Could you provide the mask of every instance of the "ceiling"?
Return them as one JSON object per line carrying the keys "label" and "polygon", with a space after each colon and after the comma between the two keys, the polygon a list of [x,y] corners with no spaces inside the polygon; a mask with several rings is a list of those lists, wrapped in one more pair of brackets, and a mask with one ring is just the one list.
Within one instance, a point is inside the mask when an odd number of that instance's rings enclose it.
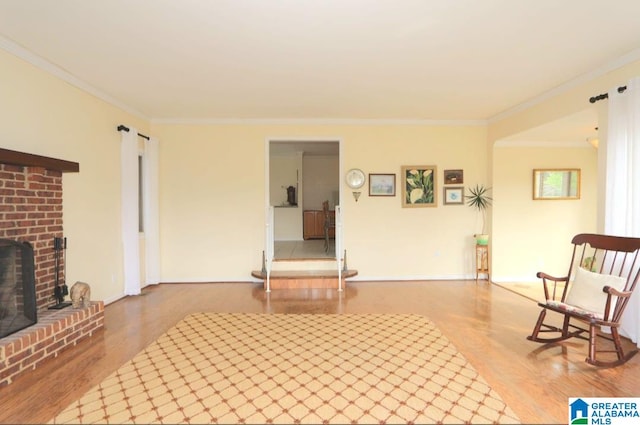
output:
{"label": "ceiling", "polygon": [[123,0],[1,0],[0,5],[0,46],[51,66],[105,98],[155,122],[214,120],[386,120],[487,121],[595,70],[605,68],[625,57],[640,58],[640,0],[561,0],[514,1],[508,0]]}

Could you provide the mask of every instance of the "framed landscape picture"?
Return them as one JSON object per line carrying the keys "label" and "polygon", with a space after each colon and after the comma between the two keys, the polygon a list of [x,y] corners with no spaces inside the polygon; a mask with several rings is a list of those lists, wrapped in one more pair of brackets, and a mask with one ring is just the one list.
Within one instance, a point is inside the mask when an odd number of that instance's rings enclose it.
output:
{"label": "framed landscape picture", "polygon": [[437,167],[432,165],[426,166],[402,166],[401,171],[402,199],[402,207],[433,207],[437,206],[436,177],[437,171]]}
{"label": "framed landscape picture", "polygon": [[369,196],[396,196],[396,174],[369,174]]}

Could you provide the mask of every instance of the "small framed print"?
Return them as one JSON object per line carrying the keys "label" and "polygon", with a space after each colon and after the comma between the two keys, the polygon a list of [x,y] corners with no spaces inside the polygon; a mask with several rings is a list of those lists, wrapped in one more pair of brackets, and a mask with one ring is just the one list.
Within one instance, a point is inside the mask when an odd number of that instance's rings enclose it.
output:
{"label": "small framed print", "polygon": [[445,185],[454,184],[462,184],[464,181],[463,174],[463,170],[461,169],[452,169],[448,170],[444,170],[444,183]]}
{"label": "small framed print", "polygon": [[444,205],[462,205],[464,202],[464,187],[444,187]]}
{"label": "small framed print", "polygon": [[369,196],[396,196],[396,174],[369,174]]}

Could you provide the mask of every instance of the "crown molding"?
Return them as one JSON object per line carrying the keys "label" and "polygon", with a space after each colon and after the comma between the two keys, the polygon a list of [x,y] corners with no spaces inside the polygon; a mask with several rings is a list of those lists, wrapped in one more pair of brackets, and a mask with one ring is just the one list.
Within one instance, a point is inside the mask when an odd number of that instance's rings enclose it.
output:
{"label": "crown molding", "polygon": [[571,89],[588,82],[629,64],[640,60],[640,49],[636,49],[593,70],[533,98],[517,105],[489,118],[487,123],[491,124],[509,117],[539,104],[545,101],[568,91]]}
{"label": "crown molding", "polygon": [[546,148],[544,149],[553,148],[594,148],[588,141],[542,141],[500,140],[494,144],[494,147],[503,148]]}
{"label": "crown molding", "polygon": [[121,102],[98,89],[61,68],[12,41],[0,35],[0,48],[13,55],[54,76],[74,86],[122,110],[138,117],[142,119],[149,120],[144,114],[128,105]]}
{"label": "crown molding", "polygon": [[375,125],[386,126],[390,125],[413,126],[485,126],[489,123],[485,120],[438,120],[416,119],[345,119],[329,118],[307,119],[290,118],[274,119],[260,119],[226,118],[222,119],[210,118],[197,119],[181,118],[168,118],[166,119],[151,119],[151,124],[164,125],[356,125],[365,125],[370,126]]}

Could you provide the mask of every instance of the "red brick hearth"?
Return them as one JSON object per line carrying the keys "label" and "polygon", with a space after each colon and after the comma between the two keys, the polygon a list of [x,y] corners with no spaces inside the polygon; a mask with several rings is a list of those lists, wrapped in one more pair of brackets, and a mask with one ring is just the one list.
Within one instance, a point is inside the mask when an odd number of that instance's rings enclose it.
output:
{"label": "red brick hearth", "polygon": [[104,308],[103,301],[93,302],[89,308],[76,309],[69,307],[59,310],[47,310],[39,311],[38,323],[8,336],[0,339],[0,387],[8,385],[20,374],[36,368],[41,362],[56,357],[62,350],[71,347],[100,330],[104,327]]}
{"label": "red brick hearth", "polygon": [[56,282],[64,284],[64,258],[58,258],[59,267],[56,271],[56,253],[54,249],[54,239],[63,237],[62,172],[78,172],[80,167],[77,163],[13,151],[0,148],[0,238],[21,242],[28,242],[32,245],[34,253],[35,287],[38,323],[0,339],[0,387],[8,384],[20,374],[34,368],[41,362],[56,356],[60,351],[73,346],[103,328],[103,316],[104,306],[102,302],[93,302],[89,308],[75,309],[71,306],[58,310],[48,310],[49,306],[56,303],[54,293]]}

